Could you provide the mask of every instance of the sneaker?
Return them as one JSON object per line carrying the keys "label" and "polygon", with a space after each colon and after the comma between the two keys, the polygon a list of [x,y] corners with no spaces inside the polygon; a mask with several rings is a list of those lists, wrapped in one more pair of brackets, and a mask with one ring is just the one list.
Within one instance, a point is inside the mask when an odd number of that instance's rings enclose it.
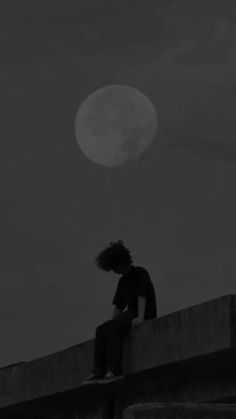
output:
{"label": "sneaker", "polygon": [[87,384],[97,382],[99,380],[104,378],[104,375],[100,373],[92,373],[89,377],[82,382],[82,384]]}
{"label": "sneaker", "polygon": [[119,374],[115,374],[111,371],[108,371],[103,379],[105,381],[109,381],[116,380],[123,377],[123,375]]}

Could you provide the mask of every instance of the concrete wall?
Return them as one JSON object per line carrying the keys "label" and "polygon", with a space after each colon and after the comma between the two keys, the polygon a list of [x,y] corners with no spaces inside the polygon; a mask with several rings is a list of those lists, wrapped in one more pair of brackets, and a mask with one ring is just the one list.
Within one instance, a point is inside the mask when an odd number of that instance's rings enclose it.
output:
{"label": "concrete wall", "polygon": [[235,296],[227,296],[191,307],[160,318],[156,321],[147,321],[145,325],[136,333],[131,333],[127,341],[125,356],[125,363],[126,371],[132,373],[140,370],[140,365],[144,369],[167,365],[176,362],[207,355],[231,347],[233,330],[232,327],[233,316],[232,305],[234,309]]}
{"label": "concrete wall", "polygon": [[32,418],[32,411],[37,412],[43,411],[41,417],[70,418],[109,418],[120,419],[125,408],[132,404],[142,402],[203,402],[218,401],[229,398],[233,400],[236,396],[236,378],[235,367],[236,363],[235,344],[235,310],[236,296],[229,295],[156,319],[147,321],[137,329],[133,329],[125,342],[124,355],[124,364],[126,377],[121,386],[115,387],[111,385],[97,389],[79,387],[81,382],[91,372],[93,360],[93,339],[68,349],[34,361],[8,367],[0,370],[0,405],[2,417],[8,417],[9,411],[13,415],[13,405],[17,416],[19,412]]}
{"label": "concrete wall", "polygon": [[163,403],[154,403],[148,404],[131,406],[125,410],[124,415],[124,419],[232,419],[236,417],[236,405],[213,405],[195,404],[191,403],[187,404],[179,403],[180,404],[172,403],[165,404]]}

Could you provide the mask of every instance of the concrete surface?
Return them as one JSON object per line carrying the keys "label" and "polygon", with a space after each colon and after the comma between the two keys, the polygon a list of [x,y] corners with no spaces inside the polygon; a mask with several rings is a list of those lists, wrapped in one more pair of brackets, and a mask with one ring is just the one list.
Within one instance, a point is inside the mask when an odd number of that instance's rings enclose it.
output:
{"label": "concrete surface", "polygon": [[149,404],[140,404],[131,406],[124,411],[123,415],[123,419],[232,419],[236,417],[236,405],[199,404],[187,403],[151,403]]}
{"label": "concrete surface", "polygon": [[124,360],[126,371],[132,373],[140,370],[140,366],[144,369],[171,364],[175,362],[203,356],[231,347],[233,329],[232,324],[235,313],[232,309],[235,305],[236,296],[226,296],[221,298],[209,301],[162,317],[157,320],[150,320],[137,332],[133,330],[127,340],[124,355]]}
{"label": "concrete surface", "polygon": [[[158,381],[155,374],[152,378],[152,371],[157,370],[159,378],[159,387],[163,382],[163,378],[169,374],[173,375],[175,371],[178,377],[178,367],[181,367],[181,375],[184,368],[193,373],[211,367],[214,372],[224,362],[230,366],[234,365],[235,350],[235,310],[236,296],[229,295],[200,304],[163,317],[147,321],[137,329],[132,330],[125,344],[124,363],[126,373],[130,374],[131,380],[133,375],[147,372],[146,378],[151,384],[152,380],[155,386]],[[7,367],[0,370],[0,407],[8,406],[25,401],[44,397],[77,389],[79,385],[92,369],[93,351],[94,340],[91,340],[60,352],[26,363]],[[141,380],[135,378],[135,385],[142,393],[145,380],[144,375]]]}

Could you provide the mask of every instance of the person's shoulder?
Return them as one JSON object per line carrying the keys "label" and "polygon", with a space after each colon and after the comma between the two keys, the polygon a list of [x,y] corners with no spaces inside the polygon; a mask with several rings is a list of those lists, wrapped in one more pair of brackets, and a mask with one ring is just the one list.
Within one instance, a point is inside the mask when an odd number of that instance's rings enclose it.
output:
{"label": "person's shoulder", "polygon": [[135,265],[134,268],[135,270],[140,271],[144,271],[148,272],[146,268],[140,265]]}
{"label": "person's shoulder", "polygon": [[150,276],[147,269],[145,267],[141,266],[135,266],[134,269],[135,267],[135,271],[136,273],[146,277],[150,278]]}

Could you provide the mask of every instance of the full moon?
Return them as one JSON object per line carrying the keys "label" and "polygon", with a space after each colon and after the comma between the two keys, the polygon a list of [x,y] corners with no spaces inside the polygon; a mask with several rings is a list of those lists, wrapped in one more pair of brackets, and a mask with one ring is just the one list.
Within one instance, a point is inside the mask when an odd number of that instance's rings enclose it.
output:
{"label": "full moon", "polygon": [[98,164],[109,167],[113,167],[121,165],[130,160],[136,159],[150,146],[154,139],[158,124],[156,110],[152,102],[145,94],[130,86],[120,85],[110,85],[101,88],[89,95],[80,106],[76,115],[75,122],[75,128],[76,140],[83,154],[92,161]]}

